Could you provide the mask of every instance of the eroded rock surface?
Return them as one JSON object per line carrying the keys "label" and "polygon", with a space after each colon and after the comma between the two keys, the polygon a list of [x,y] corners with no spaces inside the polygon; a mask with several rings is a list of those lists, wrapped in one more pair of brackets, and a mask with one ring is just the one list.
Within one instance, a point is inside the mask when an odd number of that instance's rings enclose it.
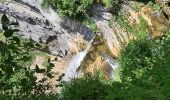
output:
{"label": "eroded rock surface", "polygon": [[132,36],[126,31],[119,26],[121,25],[118,25],[113,19],[112,21],[113,16],[107,9],[100,5],[95,5],[93,8],[93,17],[94,15],[93,19],[95,20],[96,24],[99,29],[100,32],[104,37],[110,50],[115,57],[118,57],[122,46],[127,43],[128,43],[129,40],[132,39]]}
{"label": "eroded rock surface", "polygon": [[[0,14],[7,14],[10,19],[19,21],[20,29],[19,35],[26,38],[31,38],[36,41],[44,43],[49,44],[51,54],[56,55],[65,56],[66,52],[69,52],[69,45],[68,43],[72,37],[79,36],[83,37],[84,42],[88,41],[93,38],[93,33],[91,29],[80,23],[75,21],[72,21],[66,18],[63,18],[59,17],[57,13],[56,13],[51,9],[50,9],[46,11],[41,8],[41,3],[40,5],[41,0],[9,0],[4,3],[0,3]],[[80,50],[83,48],[79,48]]]}
{"label": "eroded rock surface", "polygon": [[[52,62],[55,66],[52,71],[53,75],[56,76],[52,79],[47,80],[55,87],[56,86],[58,77],[62,75],[68,67],[69,64],[73,56],[77,53],[85,49],[88,42],[89,41],[93,38],[93,32],[92,30],[81,23],[74,20],[74,21],[67,18],[61,18],[55,11],[50,8],[47,10],[42,9],[41,4],[40,4],[42,0],[7,0],[4,2],[0,2],[0,16],[5,13],[9,18],[11,20],[17,20],[19,23],[19,27],[20,31],[18,35],[24,38],[32,38],[34,41],[46,44],[48,45],[49,57],[51,58]],[[35,59],[32,62],[31,68],[33,68],[34,69],[36,65],[40,66],[40,68],[42,68],[46,66],[42,65],[46,59],[46,58],[39,56],[35,55]],[[37,74],[38,79],[40,79],[44,76],[42,75]]]}

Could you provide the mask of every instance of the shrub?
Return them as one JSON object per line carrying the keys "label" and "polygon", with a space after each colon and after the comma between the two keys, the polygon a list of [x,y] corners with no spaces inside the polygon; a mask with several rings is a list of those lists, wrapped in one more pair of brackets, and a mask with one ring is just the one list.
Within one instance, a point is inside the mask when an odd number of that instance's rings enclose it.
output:
{"label": "shrub", "polygon": [[44,82],[48,79],[46,78],[41,79],[43,80],[39,80],[37,83],[37,78],[34,76],[36,72],[37,73],[42,73],[48,77],[49,78],[53,78],[51,74],[51,70],[54,66],[51,62],[50,64],[50,59],[49,61],[46,68],[44,69],[40,69],[37,65],[35,69],[30,69],[26,63],[30,61],[31,60],[31,56],[29,55],[29,51],[34,50],[33,48],[38,46],[38,44],[34,42],[30,38],[30,41],[26,42],[22,42],[19,37],[18,37],[14,34],[20,30],[16,29],[13,28],[19,25],[17,22],[10,22],[6,15],[3,15],[1,20],[3,32],[2,33],[5,39],[1,40],[0,41],[0,94],[1,98],[5,98],[4,99],[9,96],[9,98],[17,98],[19,99],[24,97],[25,98],[38,98],[39,96],[46,95],[45,92],[47,90],[50,88],[50,84]]}
{"label": "shrub", "polygon": [[[167,37],[158,37],[158,38],[151,40],[145,39],[139,40],[135,40],[129,43],[127,47],[122,51],[120,59],[121,73],[121,79],[123,83],[127,84],[127,86],[130,86],[129,89],[130,90],[134,88],[134,89],[138,89],[139,93],[140,92],[137,96],[139,97],[143,95],[143,97],[151,98],[160,99],[162,100],[166,98],[167,99],[169,99],[170,88],[169,87],[167,84],[169,84],[170,66],[169,68],[170,60],[170,39]],[[142,98],[145,99],[147,98]]]}
{"label": "shrub", "polygon": [[146,21],[142,18],[141,17],[139,18],[140,22],[141,23],[137,24],[130,25],[129,21],[125,20],[127,19],[122,16],[124,15],[120,13],[116,16],[115,20],[118,24],[126,30],[128,31],[126,32],[129,32],[133,34],[139,38],[144,38],[148,36],[148,25]]}
{"label": "shrub", "polygon": [[44,0],[43,6],[44,5],[46,6],[50,4],[54,6],[59,13],[61,15],[73,18],[75,19],[75,18],[79,19],[77,18],[82,19],[80,18],[87,14],[88,9],[90,9],[90,7],[93,3],[93,0],[54,0],[48,1],[50,0]]}
{"label": "shrub", "polygon": [[119,2],[121,0],[102,0],[102,2],[106,7],[110,8]]}
{"label": "shrub", "polygon": [[106,97],[110,94],[108,93],[112,90],[111,89],[109,85],[110,84],[106,82],[108,81],[105,81],[103,76],[102,76],[98,73],[97,73],[93,75],[91,74],[87,74],[83,77],[78,79],[73,79],[69,82],[67,82],[63,83],[63,87],[61,95],[62,95],[62,99],[65,100],[72,100],[70,99],[77,100],[106,100]]}
{"label": "shrub", "polygon": [[125,49],[123,49],[120,59],[121,77],[121,82],[109,81],[105,80],[104,77],[100,77],[100,74],[90,75],[89,74],[82,77],[78,79],[74,79],[69,82],[67,82],[63,84],[63,88],[61,92],[62,98],[64,100],[71,100],[69,99],[78,100],[169,100],[170,98],[170,77],[169,79],[170,73],[170,66],[169,68],[170,60],[170,39],[166,37],[160,38],[160,37],[152,40],[144,39],[131,41]]}

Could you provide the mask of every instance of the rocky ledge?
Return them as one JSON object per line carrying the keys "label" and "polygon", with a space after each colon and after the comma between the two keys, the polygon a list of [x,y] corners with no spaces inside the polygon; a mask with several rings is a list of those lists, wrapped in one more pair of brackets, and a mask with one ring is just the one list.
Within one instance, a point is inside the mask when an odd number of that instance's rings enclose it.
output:
{"label": "rocky ledge", "polygon": [[[5,14],[12,20],[16,20],[19,22],[20,28],[19,26],[20,32],[17,34],[25,38],[32,38],[34,41],[44,43],[49,45],[49,50],[51,54],[55,55],[66,56],[70,50],[69,42],[73,40],[70,39],[75,39],[72,37],[76,37],[78,36],[83,37],[83,42],[88,41],[93,38],[93,33],[91,29],[90,29],[84,25],[78,22],[72,21],[70,19],[64,18],[59,17],[57,13],[55,13],[52,9],[46,10],[46,11],[41,8],[41,0],[8,0],[4,2],[5,3],[0,2],[0,15]],[[82,48],[77,47],[78,44],[74,43],[75,46],[76,44],[76,49],[77,49],[81,50]]]}

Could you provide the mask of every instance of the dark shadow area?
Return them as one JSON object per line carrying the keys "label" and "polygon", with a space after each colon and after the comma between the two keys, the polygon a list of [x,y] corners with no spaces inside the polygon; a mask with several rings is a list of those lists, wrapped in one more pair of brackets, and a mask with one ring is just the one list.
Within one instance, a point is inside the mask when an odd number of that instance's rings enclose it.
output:
{"label": "dark shadow area", "polygon": [[114,4],[110,9],[109,7],[109,12],[113,14],[113,15],[117,15],[119,12],[123,4],[126,4],[127,1],[125,0],[118,0],[118,3]]}

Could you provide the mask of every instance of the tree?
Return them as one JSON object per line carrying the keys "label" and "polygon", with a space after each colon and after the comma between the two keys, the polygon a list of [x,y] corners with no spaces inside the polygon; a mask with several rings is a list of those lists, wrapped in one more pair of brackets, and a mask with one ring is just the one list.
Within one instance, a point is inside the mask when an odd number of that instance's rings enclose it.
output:
{"label": "tree", "polygon": [[20,39],[15,33],[19,31],[19,30],[14,28],[20,25],[16,22],[12,22],[8,19],[6,15],[3,15],[1,20],[2,26],[3,31],[2,32],[4,40],[0,40],[0,97],[2,98],[8,96],[12,98],[16,97],[22,99],[23,97],[30,98],[34,97],[34,98],[38,97],[42,95],[46,95],[45,92],[51,86],[47,83],[48,84],[44,84],[47,79],[45,78],[42,79],[37,82],[37,78],[34,76],[36,72],[37,73],[42,73],[48,77],[52,79],[51,70],[54,66],[49,60],[47,67],[44,69],[40,69],[37,65],[35,69],[30,69],[26,63],[31,60],[31,56],[29,55],[29,51],[34,49],[32,48],[38,46],[34,41],[30,39],[30,41],[24,42],[23,43]]}
{"label": "tree", "polygon": [[51,5],[58,11],[60,15],[72,18],[76,19],[75,18],[79,19],[85,15],[87,14],[87,12],[90,8],[93,3],[93,0],[44,0],[44,1],[43,5],[47,7],[47,5]]}
{"label": "tree", "polygon": [[85,76],[79,79],[74,79],[69,82],[67,82],[63,84],[62,95],[64,99],[65,100],[71,99],[84,100],[84,99],[89,100],[169,100],[170,98],[170,85],[169,87],[170,81],[170,47],[170,39],[167,37],[161,37],[163,38],[158,38],[151,40],[147,39],[135,40],[132,41],[122,50],[120,60],[119,58],[120,63],[121,73],[121,82],[110,81],[106,81],[103,77],[97,77],[101,75],[100,74],[92,75]]}
{"label": "tree", "polygon": [[145,99],[158,99],[162,100],[166,99],[170,99],[170,86],[168,86],[170,78],[169,79],[170,71],[170,48],[170,39],[167,37],[160,37],[162,38],[158,38],[151,40],[145,39],[139,40],[135,40],[129,43],[127,47],[122,51],[120,59],[120,63],[122,71],[121,74],[121,78],[124,85],[125,83],[128,88],[129,86],[127,94],[130,93],[129,95],[133,93],[138,95],[135,96],[138,97]]}

